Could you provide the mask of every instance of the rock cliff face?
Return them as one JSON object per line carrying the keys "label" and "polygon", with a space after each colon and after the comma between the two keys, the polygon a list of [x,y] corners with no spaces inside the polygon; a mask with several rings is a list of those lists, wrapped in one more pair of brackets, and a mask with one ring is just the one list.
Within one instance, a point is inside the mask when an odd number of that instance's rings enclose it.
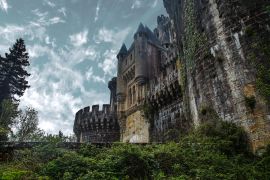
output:
{"label": "rock cliff face", "polygon": [[269,8],[270,2],[265,0],[230,0],[226,1],[214,0],[164,0],[164,5],[172,21],[179,51],[181,68],[181,80],[186,117],[190,118],[196,126],[202,122],[206,115],[214,110],[224,121],[232,121],[244,127],[248,133],[254,150],[270,142],[270,74],[270,17]]}

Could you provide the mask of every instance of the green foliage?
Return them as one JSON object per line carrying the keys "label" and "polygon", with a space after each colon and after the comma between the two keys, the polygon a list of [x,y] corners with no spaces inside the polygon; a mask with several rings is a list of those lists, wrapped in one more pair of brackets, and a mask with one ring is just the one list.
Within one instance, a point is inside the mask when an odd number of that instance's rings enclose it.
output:
{"label": "green foliage", "polygon": [[95,166],[95,164],[94,160],[89,158],[85,158],[82,156],[74,152],[68,152],[63,155],[64,156],[59,157],[56,159],[51,161],[42,169],[41,173],[47,176],[52,177],[57,179],[61,179],[65,177],[65,179],[76,179],[74,178],[79,177],[84,174],[85,174]]}
{"label": "green foliage", "polygon": [[247,28],[246,26],[245,33],[247,37],[252,37],[256,35],[256,33],[249,25]]}
{"label": "green foliage", "polygon": [[17,108],[15,104],[10,100],[6,100],[6,99],[1,102],[0,113],[0,141],[6,141],[7,139],[8,133],[12,132],[11,131],[11,126],[13,125],[15,117],[16,117],[17,113]]}
{"label": "green foliage", "polygon": [[53,160],[64,155],[64,154],[69,151],[59,148],[58,148],[56,143],[51,142],[46,145],[39,146],[35,147],[32,149],[19,150],[15,151],[14,156],[14,164],[19,167],[23,167],[25,170],[39,172],[42,168],[44,165]]}
{"label": "green foliage", "polygon": [[49,177],[44,176],[40,176],[32,171],[24,170],[19,169],[15,167],[9,166],[6,167],[0,166],[0,179],[3,180],[25,180],[32,179],[45,180],[49,180]]}
{"label": "green foliage", "polygon": [[[202,47],[202,46],[206,40],[206,38],[204,34],[198,32],[196,25],[196,21],[195,4],[193,0],[185,0],[185,13],[184,11],[185,17],[184,31],[183,48],[183,59],[184,59],[186,63],[185,63],[187,70],[192,69],[194,65],[196,52],[197,52],[200,47]],[[206,53],[208,53],[207,50]]]}
{"label": "green foliage", "polygon": [[[268,68],[265,66],[262,65],[258,67],[258,73],[256,83],[258,89],[260,93],[270,105],[270,67]],[[269,49],[270,51],[270,48]]]}
{"label": "green foliage", "polygon": [[220,150],[229,155],[237,154],[242,153],[249,153],[248,137],[243,129],[237,126],[233,123],[226,122],[224,121],[219,120],[217,121],[209,121],[205,123],[196,130],[196,133],[200,136],[204,136],[214,138],[221,142],[228,142],[221,147],[220,146]]}
{"label": "green foliage", "polygon": [[117,146],[119,147],[115,149],[116,154],[119,158],[116,162],[117,169],[121,169],[121,173],[122,175],[127,176],[132,179],[150,179],[153,172],[155,168],[155,162],[153,156],[150,154],[144,153],[139,147],[135,146],[127,146],[124,148]]}
{"label": "green foliage", "polygon": [[96,146],[89,144],[85,144],[81,146],[78,152],[80,152],[78,153],[86,157],[93,157],[97,156],[106,150],[105,148],[97,148]]}
{"label": "green foliage", "polygon": [[[249,27],[246,28],[246,35],[248,43],[251,44],[251,50],[248,56],[249,59],[251,64],[255,67],[257,71],[256,86],[260,95],[264,98],[266,102],[270,105],[270,37],[269,33],[262,33],[260,31],[264,32],[266,30],[264,29],[259,29],[262,27],[256,27],[256,29],[249,26]],[[256,32],[260,32],[260,33],[256,33]]]}
{"label": "green foliage", "polygon": [[165,141],[173,141],[175,142],[179,141],[180,137],[180,135],[181,135],[179,130],[175,128],[171,129],[169,129],[165,134],[164,132],[164,137]]}
{"label": "green foliage", "polygon": [[35,133],[37,133],[39,132],[38,125],[38,113],[35,109],[28,107],[25,110],[25,111],[20,110],[18,116],[16,123],[16,125],[17,133],[14,135],[18,141],[22,141],[31,140],[31,137],[35,135]]}
{"label": "green foliage", "polygon": [[16,151],[14,161],[9,164],[0,165],[0,178],[4,175],[9,177],[14,176],[23,179],[25,175],[34,179],[61,179],[70,180],[76,179],[80,180],[97,179],[107,180],[126,179],[230,179],[266,179],[269,177],[270,151],[270,145],[260,156],[256,156],[249,153],[248,144],[245,132],[235,124],[218,120],[210,108],[206,108],[207,110],[206,117],[213,118],[208,120],[191,133],[181,138],[178,143],[174,142],[163,144],[136,145],[119,143],[113,144],[111,148],[105,147],[97,147],[88,144],[84,145],[77,151],[65,150],[56,147],[57,142],[53,141],[51,143],[31,149]]}
{"label": "green foliage", "polygon": [[14,170],[11,170],[13,171],[9,171],[3,172],[1,179],[5,180],[9,180],[14,179],[14,180],[25,179],[28,175],[29,177],[29,172],[27,171],[16,170],[18,171]]}
{"label": "green foliage", "polygon": [[155,113],[154,107],[149,104],[145,103],[142,108],[142,109],[144,113],[144,115],[148,121],[149,121],[151,126],[153,126],[154,120],[154,111]]}
{"label": "green foliage", "polygon": [[245,101],[246,107],[250,108],[252,111],[255,109],[256,105],[256,100],[255,96],[247,97],[245,95]]}
{"label": "green foliage", "polygon": [[19,97],[23,95],[26,89],[30,87],[26,78],[31,75],[24,69],[30,65],[28,60],[29,58],[23,39],[17,39],[15,44],[10,48],[9,53],[6,53],[6,57],[4,58],[0,57],[0,102],[2,102],[4,98],[5,99],[11,99],[14,101],[20,101],[15,97]]}
{"label": "green foliage", "polygon": [[266,8],[265,8],[269,15],[270,15],[270,6],[266,6]]}

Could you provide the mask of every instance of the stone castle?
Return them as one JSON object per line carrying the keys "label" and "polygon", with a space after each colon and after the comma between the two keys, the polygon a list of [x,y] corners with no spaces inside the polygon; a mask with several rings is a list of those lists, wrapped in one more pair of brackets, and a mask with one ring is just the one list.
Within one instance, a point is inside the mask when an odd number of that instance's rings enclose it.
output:
{"label": "stone castle", "polygon": [[111,142],[118,141],[136,143],[161,142],[174,139],[187,132],[209,118],[213,112],[225,121],[230,121],[242,126],[248,133],[253,149],[256,149],[269,143],[270,135],[270,78],[266,75],[270,70],[270,11],[265,7],[270,7],[270,2],[265,0],[249,1],[238,0],[232,1],[202,0],[163,0],[164,5],[170,17],[159,16],[157,20],[157,27],[153,32],[146,25],[140,24],[134,36],[134,40],[129,49],[123,44],[117,56],[118,61],[117,76],[110,81],[108,86],[111,92],[110,104],[104,105],[100,112],[98,105],[92,106],[92,110],[88,107],[76,112],[74,131],[79,142]]}

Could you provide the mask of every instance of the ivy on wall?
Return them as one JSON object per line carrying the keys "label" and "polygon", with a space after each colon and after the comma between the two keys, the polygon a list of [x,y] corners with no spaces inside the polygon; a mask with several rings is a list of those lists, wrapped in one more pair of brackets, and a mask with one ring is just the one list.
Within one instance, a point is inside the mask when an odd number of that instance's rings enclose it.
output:
{"label": "ivy on wall", "polygon": [[[253,66],[255,67],[257,71],[256,82],[256,86],[258,91],[268,104],[270,105],[270,33],[265,30],[264,27],[258,27],[248,26],[245,31],[245,34],[248,41],[250,41],[251,45],[251,50],[248,56],[248,58]],[[268,24],[266,22],[264,25]]]}
{"label": "ivy on wall", "polygon": [[155,110],[153,106],[152,106],[148,103],[144,103],[143,107],[142,105],[142,110],[145,118],[147,119],[150,124],[151,127],[153,127],[154,123],[154,116]]}
{"label": "ivy on wall", "polygon": [[184,26],[185,26],[184,30],[183,47],[183,57],[186,63],[186,67],[188,71],[192,69],[194,66],[196,52],[198,52],[198,49],[203,46],[206,41],[206,36],[203,34],[198,32],[196,24],[196,22],[195,1],[193,0],[185,0],[184,17],[185,21]]}

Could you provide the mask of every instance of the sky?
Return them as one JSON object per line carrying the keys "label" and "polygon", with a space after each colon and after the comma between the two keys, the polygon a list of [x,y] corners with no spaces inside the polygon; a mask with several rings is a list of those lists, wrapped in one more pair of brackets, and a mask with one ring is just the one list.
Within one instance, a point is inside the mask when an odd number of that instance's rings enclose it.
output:
{"label": "sky", "polygon": [[156,17],[162,14],[167,15],[162,0],[0,0],[0,54],[3,56],[14,43],[16,39],[22,37],[25,41],[26,47],[30,57],[29,60],[31,65],[27,70],[32,74],[28,79],[30,87],[21,98],[20,105],[22,109],[28,106],[36,109],[39,114],[39,127],[49,133],[57,134],[60,129],[64,134],[68,135],[72,134],[75,113],[81,108],[95,104],[108,104],[110,94],[106,84],[112,77],[116,76],[116,69],[117,61],[116,56],[123,42],[129,47],[133,39],[133,36],[140,22],[147,25],[150,29],[154,29],[157,24]]}

